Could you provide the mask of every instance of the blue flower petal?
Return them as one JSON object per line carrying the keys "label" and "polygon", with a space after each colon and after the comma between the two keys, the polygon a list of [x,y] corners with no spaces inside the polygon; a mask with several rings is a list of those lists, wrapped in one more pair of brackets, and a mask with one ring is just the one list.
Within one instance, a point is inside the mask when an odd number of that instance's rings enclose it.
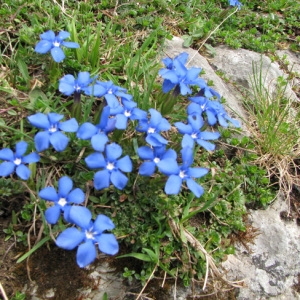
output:
{"label": "blue flower petal", "polygon": [[48,223],[51,224],[56,224],[60,216],[61,212],[61,207],[59,205],[55,205],[53,206],[48,208],[45,212],[45,217]]}
{"label": "blue flower petal", "polygon": [[55,33],[51,30],[49,30],[40,35],[40,38],[46,40],[53,42],[55,39]]}
{"label": "blue flower petal", "polygon": [[100,134],[95,134],[91,139],[91,144],[94,150],[96,151],[103,152],[106,144],[109,140],[106,134],[104,133],[98,133]]}
{"label": "blue flower petal", "polygon": [[68,228],[61,233],[59,235],[56,240],[56,245],[61,248],[68,250],[72,250],[76,247],[84,240],[85,236],[85,234],[77,229],[73,227],[69,228]]}
{"label": "blue flower petal", "polygon": [[201,131],[200,137],[201,139],[208,140],[215,140],[219,138],[220,137],[220,133],[218,132],[209,132],[203,131],[202,133]]}
{"label": "blue flower petal", "polygon": [[113,143],[106,146],[106,155],[107,159],[109,162],[113,162],[120,157],[122,153],[122,149],[121,146],[115,143]]}
{"label": "blue flower petal", "polygon": [[157,164],[159,171],[166,175],[178,174],[180,170],[179,169],[177,162],[177,161],[171,158],[167,158],[167,159],[160,160]]}
{"label": "blue flower petal", "polygon": [[149,109],[149,111],[151,115],[150,121],[149,124],[150,122],[150,127],[154,127],[156,128],[162,120],[163,118],[161,114],[161,113],[154,109]]}
{"label": "blue flower petal", "polygon": [[106,167],[106,161],[101,153],[98,153],[96,152],[91,154],[85,158],[85,161],[87,165],[90,169],[95,169],[102,168]]}
{"label": "blue flower petal", "polygon": [[80,47],[78,43],[74,42],[65,42],[65,41],[60,44],[63,46],[69,48],[78,48]]}
{"label": "blue flower petal", "polygon": [[31,124],[32,125],[38,128],[47,130],[50,126],[50,122],[49,121],[48,116],[42,113],[36,113],[36,114],[29,116],[28,115],[28,119]]}
{"label": "blue flower petal", "polygon": [[94,135],[96,134],[98,130],[96,126],[88,122],[84,123],[79,127],[79,128],[76,134],[78,138],[85,140],[89,139]]}
{"label": "blue flower petal", "polygon": [[6,162],[6,161],[0,164],[0,176],[4,176],[5,177],[13,173],[15,169],[15,164],[12,162]]}
{"label": "blue flower petal", "polygon": [[168,149],[162,156],[162,159],[172,159],[176,160],[177,159],[177,155],[176,151],[172,149]]}
{"label": "blue flower petal", "polygon": [[190,136],[192,135],[186,134],[185,134],[182,139],[182,140],[181,144],[182,148],[187,147],[193,148],[194,146],[194,139]]}
{"label": "blue flower petal", "polygon": [[60,152],[64,150],[67,146],[69,141],[69,138],[64,135],[64,134],[59,131],[58,131],[54,133],[50,136],[50,142],[56,151]]}
{"label": "blue flower petal", "polygon": [[110,255],[114,255],[118,253],[119,249],[119,246],[117,240],[113,234],[103,234],[98,237],[97,238],[97,239],[99,250],[106,254]]}
{"label": "blue flower petal", "polygon": [[76,259],[78,266],[82,268],[85,267],[93,262],[96,258],[97,252],[96,253],[96,248],[94,244],[91,240],[87,240],[87,241],[79,246],[77,251],[76,258]]}
{"label": "blue flower petal", "polygon": [[78,85],[82,86],[86,86],[90,84],[92,80],[91,81],[90,74],[89,72],[79,72],[78,75],[77,79]]}
{"label": "blue flower petal", "polygon": [[190,147],[185,147],[181,150],[182,160],[183,166],[187,167],[191,165],[192,164],[194,160],[193,155],[193,149]]}
{"label": "blue flower petal", "polygon": [[162,87],[162,91],[165,93],[167,93],[173,89],[176,85],[177,84],[175,84],[170,81],[166,79],[167,80],[164,80]]}
{"label": "blue flower petal", "polygon": [[104,96],[107,102],[107,105],[112,109],[116,109],[119,105],[120,107],[120,104],[117,98],[112,94],[105,94]]}
{"label": "blue flower petal", "polygon": [[96,190],[100,190],[106,188],[108,188],[110,185],[110,174],[108,170],[103,170],[95,173],[94,178],[94,186]]}
{"label": "blue flower petal", "polygon": [[31,173],[29,168],[23,164],[20,164],[16,169],[16,173],[21,179],[25,180],[29,179],[30,175],[30,173]]}
{"label": "blue flower petal", "polygon": [[127,117],[123,114],[117,114],[116,117],[116,121],[115,126],[117,129],[124,130],[127,128],[128,118],[129,117]]}
{"label": "blue flower petal", "polygon": [[94,222],[94,227],[93,225],[94,230],[98,233],[102,233],[103,232],[106,230],[111,230],[115,228],[115,226],[111,219],[108,217],[102,214],[99,214]]}
{"label": "blue flower petal", "polygon": [[169,195],[172,194],[178,194],[181,188],[182,182],[182,180],[179,176],[175,175],[171,175],[168,179],[165,186],[165,193]]}
{"label": "blue flower petal", "polygon": [[42,132],[38,132],[35,136],[34,138],[35,144],[35,146],[38,152],[44,151],[45,150],[49,148],[50,142],[50,134],[46,131]]}
{"label": "blue flower petal", "polygon": [[14,154],[12,150],[8,148],[3,148],[5,149],[0,150],[0,158],[1,160],[12,161],[10,162],[14,161]]}
{"label": "blue flower petal", "polygon": [[23,163],[35,163],[39,161],[40,160],[40,156],[35,152],[31,153],[23,157],[22,160]]}
{"label": "blue flower petal", "polygon": [[67,197],[69,193],[72,189],[73,187],[73,183],[71,179],[67,176],[64,176],[60,178],[58,182],[58,188],[59,196],[64,198],[68,198]]}
{"label": "blue flower petal", "polygon": [[57,38],[61,40],[63,40],[69,37],[70,37],[70,33],[66,31],[60,31],[58,34]]}
{"label": "blue flower petal", "polygon": [[205,176],[209,171],[208,169],[199,167],[190,167],[188,170],[188,174],[190,177],[199,178]]}
{"label": "blue flower petal", "polygon": [[205,149],[205,150],[210,151],[214,151],[215,149],[215,145],[207,141],[201,139],[197,139],[197,143]]}
{"label": "blue flower petal", "polygon": [[121,171],[126,172],[131,172],[132,170],[132,163],[130,157],[127,155],[117,161],[116,167],[120,169]]}
{"label": "blue flower petal", "polygon": [[118,170],[113,170],[111,174],[110,179],[113,185],[117,188],[121,190],[125,187],[128,181],[128,179],[123,173]]}
{"label": "blue flower petal", "polygon": [[193,130],[191,125],[189,124],[185,124],[181,122],[178,122],[174,123],[175,126],[181,134],[192,134]]}
{"label": "blue flower petal", "polygon": [[89,229],[90,223],[91,223],[92,215],[89,209],[85,207],[81,206],[72,206],[69,213],[69,217],[72,222],[83,229]]}
{"label": "blue flower petal", "polygon": [[145,162],[140,165],[139,170],[139,174],[143,176],[150,176],[155,172],[156,164],[152,161],[147,161],[149,162]]}
{"label": "blue flower petal", "polygon": [[106,94],[106,90],[103,86],[98,84],[94,84],[93,86],[89,86],[85,91],[86,96],[87,95],[91,95],[90,96],[92,95],[96,97],[101,97],[105,95]]}
{"label": "blue flower petal", "polygon": [[147,144],[148,142],[151,146],[156,147],[160,147],[167,144],[169,142],[159,134],[158,133],[154,133],[152,134],[148,134],[146,138]]}
{"label": "blue flower petal", "polygon": [[59,197],[56,191],[53,187],[47,187],[43,189],[39,192],[39,197],[45,200],[50,201],[57,202],[59,199]]}
{"label": "blue flower petal", "polygon": [[84,202],[85,198],[85,194],[84,193],[80,188],[77,188],[75,189],[69,193],[68,198],[67,196],[68,202],[72,203],[79,204],[83,202]]}
{"label": "blue flower petal", "polygon": [[58,126],[60,130],[67,132],[75,132],[77,131],[79,126],[78,127],[78,123],[75,118],[72,118],[72,119],[59,123],[59,126]]}
{"label": "blue flower petal", "polygon": [[180,85],[180,91],[181,95],[185,96],[185,95],[193,93],[192,92],[192,91],[188,86],[187,84],[181,82]]}
{"label": "blue flower petal", "polygon": [[137,151],[140,158],[144,160],[153,160],[154,158],[154,154],[152,149],[148,146],[141,146],[143,147],[139,147]]}
{"label": "blue flower petal", "polygon": [[216,118],[214,113],[208,110],[206,110],[207,120],[208,120],[208,124],[211,125],[211,126],[216,124],[217,120],[217,118]]}
{"label": "blue flower petal", "polygon": [[188,117],[188,121],[191,125],[194,130],[198,130],[203,127],[204,123],[202,116],[199,114],[195,114],[193,115],[189,115]]}
{"label": "blue flower petal", "polygon": [[201,68],[197,68],[193,67],[189,69],[187,74],[186,79],[189,81],[194,80],[198,78],[200,71],[201,73]]}
{"label": "blue flower petal", "polygon": [[51,49],[51,54],[55,62],[59,63],[60,62],[65,58],[65,55],[63,51],[60,47],[55,47]]}
{"label": "blue flower petal", "polygon": [[225,119],[222,115],[217,115],[218,121],[220,125],[226,128],[228,127],[228,125]]}
{"label": "blue flower petal", "polygon": [[202,186],[201,186],[192,179],[188,178],[186,180],[187,187],[195,194],[195,196],[199,198],[204,192],[204,190]]}
{"label": "blue flower petal", "polygon": [[51,50],[52,46],[53,48],[53,43],[49,41],[45,40],[40,40],[42,41],[39,41],[35,47],[35,52],[42,54],[44,54]]}
{"label": "blue flower petal", "polygon": [[51,124],[55,124],[58,123],[62,118],[63,120],[64,115],[55,113],[49,113],[48,116],[48,118]]}

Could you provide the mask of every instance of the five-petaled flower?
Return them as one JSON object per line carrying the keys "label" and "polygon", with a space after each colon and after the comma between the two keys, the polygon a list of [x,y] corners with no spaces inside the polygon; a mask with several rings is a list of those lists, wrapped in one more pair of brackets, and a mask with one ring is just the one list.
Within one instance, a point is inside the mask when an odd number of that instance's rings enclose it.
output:
{"label": "five-petaled flower", "polygon": [[242,4],[237,0],[229,0],[229,4],[232,6],[234,6],[238,7],[239,11],[241,8]]}
{"label": "five-petaled flower", "polygon": [[37,53],[44,54],[50,51],[53,58],[55,62],[59,63],[60,62],[65,58],[65,55],[61,47],[62,46],[69,48],[79,48],[79,44],[74,42],[65,42],[64,40],[70,37],[70,33],[66,31],[60,31],[56,37],[55,34],[52,30],[49,30],[40,35],[41,41],[37,43],[36,47],[35,45],[35,50]]}
{"label": "five-petaled flower", "polygon": [[119,246],[115,236],[111,233],[104,232],[116,228],[111,219],[106,216],[101,214],[97,216],[94,222],[92,220],[92,214],[87,208],[79,206],[73,206],[70,210],[69,217],[72,222],[80,228],[80,230],[74,227],[68,228],[61,233],[59,235],[56,240],[56,245],[61,248],[68,250],[73,250],[78,246],[76,258],[78,266],[82,268],[90,264],[96,259],[97,253],[95,243],[98,243],[99,250],[108,255],[115,255],[119,250]]}
{"label": "five-petaled flower", "polygon": [[121,190],[127,185],[128,179],[122,172],[132,172],[132,163],[128,155],[118,159],[122,154],[122,147],[115,143],[106,145],[105,149],[106,159],[104,157],[102,153],[96,152],[91,154],[85,158],[86,163],[89,168],[94,169],[103,168],[103,170],[96,172],[94,176],[94,187],[98,190],[109,187],[111,182],[116,188]]}
{"label": "five-petaled flower", "polygon": [[59,80],[59,91],[65,95],[69,96],[75,92],[76,93],[86,92],[88,88],[88,87],[95,79],[95,77],[93,78],[90,77],[90,73],[88,72],[79,72],[78,75],[77,79],[72,75],[68,74],[63,77]]}
{"label": "five-petaled flower", "polygon": [[75,118],[69,120],[64,122],[58,122],[65,116],[55,113],[50,113],[46,115],[42,113],[37,113],[37,114],[29,116],[28,119],[31,124],[36,127],[45,130],[38,132],[35,136],[34,140],[35,142],[35,146],[38,152],[44,151],[49,148],[50,144],[54,147],[55,150],[59,152],[65,150],[68,144],[69,138],[60,131],[71,132],[76,132],[78,128],[78,124]]}
{"label": "five-petaled flower", "polygon": [[174,174],[170,175],[166,183],[165,188],[165,194],[178,194],[181,188],[183,181],[186,181],[187,187],[194,193],[196,197],[200,197],[204,192],[203,188],[192,178],[200,178],[208,173],[208,169],[199,167],[190,167],[193,162],[193,149],[189,147],[184,147],[181,151],[182,159],[182,163]]}
{"label": "five-petaled flower", "polygon": [[29,168],[25,164],[33,163],[38,162],[40,158],[38,154],[34,152],[24,156],[26,152],[28,144],[24,141],[21,141],[16,144],[16,150],[15,154],[10,148],[5,148],[0,151],[0,160],[4,160],[0,165],[0,175],[5,177],[11,174],[16,170],[17,175],[22,179],[25,180],[29,179],[31,173]]}
{"label": "five-petaled flower", "polygon": [[71,203],[79,204],[83,202],[85,198],[83,191],[79,188],[73,189],[73,182],[69,177],[65,176],[59,179],[58,184],[58,192],[56,192],[55,188],[51,187],[47,187],[43,189],[39,192],[39,197],[45,200],[49,201],[54,202],[54,205],[48,208],[45,212],[45,218],[49,224],[55,224],[58,220],[62,211],[64,213],[64,217],[67,222],[70,222],[69,216],[69,212],[71,207]]}

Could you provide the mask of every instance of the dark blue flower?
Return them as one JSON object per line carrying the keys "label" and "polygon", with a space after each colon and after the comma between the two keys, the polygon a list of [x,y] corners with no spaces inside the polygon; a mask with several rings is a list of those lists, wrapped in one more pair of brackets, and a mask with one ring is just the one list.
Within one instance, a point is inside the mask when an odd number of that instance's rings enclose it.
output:
{"label": "dark blue flower", "polygon": [[183,148],[187,146],[191,148],[195,147],[194,146],[194,141],[198,142],[197,143],[208,151],[212,151],[215,149],[215,145],[207,141],[210,140],[215,140],[219,138],[220,134],[217,132],[199,131],[203,127],[204,123],[203,119],[200,114],[194,114],[188,116],[188,124],[185,124],[181,122],[177,122],[174,124],[177,128],[180,133],[185,135],[184,136],[182,140],[182,144],[181,144]]}
{"label": "dark blue flower", "polygon": [[45,217],[48,223],[53,224],[57,223],[60,216],[61,212],[64,212],[64,217],[66,221],[70,222],[69,215],[70,208],[72,203],[79,204],[83,202],[85,198],[85,196],[82,190],[78,188],[72,190],[73,184],[72,180],[69,177],[65,176],[59,179],[58,184],[58,192],[52,187],[47,187],[43,189],[39,192],[39,197],[45,200],[49,201],[54,202],[54,205],[48,208],[45,212]]}
{"label": "dark blue flower", "polygon": [[93,78],[90,77],[90,73],[88,72],[80,72],[79,71],[78,76],[76,80],[73,75],[68,74],[63,77],[59,80],[59,91],[65,95],[69,96],[75,92],[77,93],[86,92],[88,88],[88,87],[95,79],[95,77]]}
{"label": "dark blue flower", "polygon": [[96,81],[95,85],[92,86],[87,89],[86,94],[89,95],[93,95],[97,97],[104,97],[107,102],[107,104],[110,108],[112,110],[119,109],[117,108],[121,105],[117,97],[121,98],[122,99],[123,98],[129,101],[132,100],[132,96],[128,94],[126,89],[118,86],[114,85],[112,81],[105,82],[97,81]]}
{"label": "dark blue flower", "polygon": [[114,118],[109,118],[110,116],[110,108],[107,106],[105,106],[102,112],[100,121],[98,125],[94,125],[88,122],[85,123],[81,125],[77,132],[77,137],[81,139],[86,140],[91,139],[91,143],[94,150],[98,151],[103,152],[106,144],[109,140],[107,134],[115,129],[116,119]]}
{"label": "dark blue flower", "polygon": [[10,148],[5,148],[0,151],[0,160],[4,160],[0,165],[0,175],[5,177],[11,174],[15,171],[20,178],[24,180],[29,179],[31,173],[29,168],[25,164],[33,163],[38,162],[40,158],[38,154],[34,152],[24,156],[26,152],[28,144],[24,141],[21,141],[16,144],[16,150],[15,154]]}
{"label": "dark blue flower", "polygon": [[163,146],[150,148],[149,146],[143,146],[138,148],[138,154],[140,158],[147,161],[142,163],[139,169],[139,173],[143,176],[151,176],[155,171],[156,165],[160,171],[166,175],[170,175],[177,171],[178,167],[176,160],[177,156],[176,152],[172,149],[166,150],[166,146],[164,144]]}
{"label": "dark blue flower", "polygon": [[37,113],[37,114],[29,116],[28,119],[31,124],[36,127],[45,130],[38,132],[35,136],[34,140],[35,142],[35,146],[38,152],[43,151],[49,148],[50,144],[53,146],[56,151],[64,151],[68,144],[69,138],[64,135],[61,131],[70,132],[76,132],[78,128],[77,120],[73,118],[67,121],[63,122],[58,122],[65,116],[55,113],[50,113],[46,115],[42,113]]}
{"label": "dark blue flower", "polygon": [[55,34],[52,30],[50,30],[40,35],[41,41],[35,46],[35,50],[37,53],[44,54],[50,51],[52,56],[54,60],[55,61],[59,63],[60,62],[65,58],[65,55],[61,47],[62,46],[69,48],[79,48],[79,44],[74,42],[65,42],[64,40],[70,36],[70,33],[65,31],[60,31],[58,35],[56,37]]}
{"label": "dark blue flower", "polygon": [[194,68],[186,69],[185,65],[187,61],[188,55],[185,51],[177,56],[173,59],[167,58],[162,60],[166,67],[160,70],[159,69],[159,74],[165,79],[163,83],[163,87],[162,88],[164,93],[168,92],[177,86],[180,88],[180,92],[182,95],[191,94],[192,92],[189,86],[192,85],[197,85],[200,87],[205,87],[206,85],[205,81],[198,77],[201,71],[201,68]]}
{"label": "dark blue flower", "polygon": [[97,253],[95,245],[97,242],[99,250],[106,254],[111,255],[117,254],[119,250],[119,246],[115,236],[111,233],[106,233],[105,231],[114,229],[115,226],[109,217],[99,214],[93,223],[92,218],[92,214],[86,207],[74,206],[70,208],[69,217],[72,222],[81,229],[78,229],[74,227],[68,228],[61,233],[59,235],[56,240],[56,245],[61,248],[68,250],[73,250],[78,246],[76,257],[77,264],[82,268],[90,264],[96,259]]}
{"label": "dark blue flower", "polygon": [[237,0],[229,0],[229,4],[232,6],[237,6],[240,11],[242,4]]}
{"label": "dark blue flower", "polygon": [[111,183],[117,188],[121,190],[127,185],[128,179],[122,172],[132,172],[132,163],[128,155],[125,156],[120,159],[118,159],[122,154],[122,147],[115,143],[106,145],[105,152],[107,158],[104,158],[103,154],[98,152],[93,153],[88,156],[85,160],[88,167],[92,169],[96,169],[103,168],[103,170],[96,172],[94,176],[94,187],[98,190],[109,187]]}
{"label": "dark blue flower", "polygon": [[147,143],[154,147],[159,147],[168,143],[168,141],[159,134],[161,131],[165,131],[170,129],[171,127],[167,119],[163,118],[161,114],[156,110],[154,109],[150,109],[149,111],[151,116],[149,121],[146,119],[139,120],[138,127],[137,125],[136,130],[140,132],[144,132],[147,134],[146,139]]}
{"label": "dark blue flower", "polygon": [[182,160],[182,165],[178,168],[177,172],[169,176],[165,186],[165,194],[178,194],[184,181],[186,182],[188,188],[194,193],[196,197],[200,197],[204,192],[203,188],[192,178],[200,178],[208,173],[208,169],[199,167],[190,167],[193,162],[193,149],[189,147],[185,147],[181,150]]}

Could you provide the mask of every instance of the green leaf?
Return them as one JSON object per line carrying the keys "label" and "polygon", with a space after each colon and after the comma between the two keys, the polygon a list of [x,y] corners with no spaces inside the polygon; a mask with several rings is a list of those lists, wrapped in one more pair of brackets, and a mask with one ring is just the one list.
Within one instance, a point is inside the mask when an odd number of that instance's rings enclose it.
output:
{"label": "green leaf", "polygon": [[131,254],[127,254],[119,256],[116,258],[132,257],[133,257],[140,260],[148,262],[152,262],[153,261],[150,257],[149,255],[141,253],[129,253]]}
{"label": "green leaf", "polygon": [[18,57],[17,60],[17,64],[20,72],[27,83],[31,82],[30,81],[30,78],[27,65],[26,64],[22,59]]}

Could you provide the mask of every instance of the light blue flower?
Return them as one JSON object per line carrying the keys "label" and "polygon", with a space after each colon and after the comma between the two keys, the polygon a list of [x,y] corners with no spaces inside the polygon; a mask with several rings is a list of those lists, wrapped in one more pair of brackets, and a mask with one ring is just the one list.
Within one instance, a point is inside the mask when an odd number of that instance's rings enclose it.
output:
{"label": "light blue flower", "polygon": [[100,190],[109,187],[111,183],[117,188],[121,190],[127,185],[128,179],[122,172],[132,172],[132,163],[128,155],[118,159],[122,154],[122,147],[115,143],[106,145],[105,152],[107,158],[104,158],[103,154],[98,152],[93,153],[88,156],[85,159],[87,166],[91,169],[97,169],[101,168],[102,170],[95,173],[94,178],[94,185],[95,189]]}
{"label": "light blue flower", "polygon": [[59,80],[59,91],[65,95],[69,96],[73,94],[74,92],[79,93],[87,91],[88,87],[96,78],[96,77],[92,78],[90,77],[90,73],[88,72],[79,72],[78,75],[77,79],[72,75],[68,74],[63,77]]}
{"label": "light blue flower", "polygon": [[159,74],[166,80],[164,80],[162,89],[165,94],[174,88],[178,88],[181,95],[185,95],[193,93],[189,86],[196,85],[202,88],[206,86],[206,84],[204,80],[198,77],[201,71],[201,68],[194,68],[186,69],[185,65],[187,61],[188,55],[185,51],[177,56],[173,59],[167,58],[162,60],[166,67],[159,70]]}
{"label": "light blue flower", "polygon": [[62,211],[64,213],[64,217],[67,222],[70,222],[69,215],[70,208],[72,203],[79,204],[84,202],[85,196],[83,192],[80,188],[73,189],[73,182],[69,177],[65,176],[59,179],[58,184],[58,192],[56,192],[55,188],[51,187],[47,187],[43,189],[39,192],[39,197],[45,200],[49,201],[54,202],[54,205],[48,208],[45,212],[45,217],[48,223],[53,224],[57,223]]}
{"label": "light blue flower", "polygon": [[117,97],[118,97],[122,99],[123,98],[129,101],[132,100],[132,95],[127,94],[127,90],[124,88],[114,85],[112,81],[104,82],[99,81],[97,80],[95,84],[95,85],[89,87],[86,92],[87,95],[93,95],[97,97],[104,97],[107,102],[107,104],[110,108],[112,110],[118,109],[120,105],[120,103]]}
{"label": "light blue flower", "polygon": [[199,167],[190,167],[193,162],[193,149],[189,147],[184,147],[181,151],[182,159],[182,163],[179,167],[176,173],[170,175],[166,183],[165,188],[165,194],[178,194],[184,181],[186,182],[188,188],[194,193],[196,197],[200,197],[204,192],[203,188],[192,178],[200,178],[208,173],[208,169]]}
{"label": "light blue flower", "polygon": [[65,42],[64,40],[70,37],[70,33],[66,31],[60,31],[58,35],[56,37],[55,34],[52,30],[50,30],[46,32],[40,35],[41,41],[37,43],[36,47],[35,45],[35,50],[37,53],[44,54],[50,51],[53,58],[57,63],[61,62],[65,57],[65,55],[61,47],[62,46],[69,48],[79,48],[79,44],[74,42]]}
{"label": "light blue flower", "polygon": [[164,144],[163,146],[150,148],[149,146],[143,146],[138,148],[138,154],[140,158],[146,161],[141,164],[139,168],[139,173],[143,176],[151,176],[155,171],[156,165],[163,174],[170,175],[178,170],[178,165],[176,160],[177,158],[177,153],[172,149],[166,150],[166,146]]}
{"label": "light blue flower", "polygon": [[72,227],[68,228],[61,233],[59,235],[56,240],[56,245],[61,248],[68,250],[73,250],[78,246],[76,257],[78,266],[82,268],[90,264],[96,259],[97,253],[95,245],[97,242],[99,250],[108,255],[114,255],[118,253],[119,247],[116,237],[112,233],[108,233],[105,231],[114,229],[115,227],[111,219],[106,216],[101,214],[97,216],[94,222],[92,220],[92,214],[86,207],[74,206],[70,210],[69,215],[70,221],[80,228]]}
{"label": "light blue flower", "polygon": [[16,144],[16,150],[15,154],[11,149],[7,148],[0,150],[0,160],[4,160],[0,165],[0,177],[2,176],[6,177],[16,171],[16,173],[21,179],[25,180],[29,179],[31,173],[29,168],[25,164],[33,163],[38,162],[40,158],[38,154],[34,152],[29,154],[25,156],[23,155],[26,153],[28,144],[24,141],[21,141]]}
{"label": "light blue flower", "polygon": [[208,151],[212,151],[215,149],[215,145],[207,141],[210,140],[214,140],[218,139],[221,135],[217,132],[213,132],[203,131],[199,130],[203,127],[204,123],[203,119],[200,114],[194,114],[188,116],[188,124],[185,124],[181,122],[177,122],[174,124],[177,128],[180,133],[185,135],[184,136],[181,144],[183,148],[187,146],[188,146],[193,149],[194,145],[194,141]]}
{"label": "light blue flower", "polygon": [[50,144],[54,147],[55,150],[59,152],[65,150],[69,142],[69,138],[60,131],[71,132],[76,132],[78,128],[78,124],[75,118],[69,120],[64,122],[59,121],[65,116],[55,113],[50,113],[46,115],[42,113],[38,113],[28,117],[29,122],[34,126],[40,129],[42,129],[45,131],[41,131],[36,134],[34,139],[36,148],[38,152],[44,151],[49,148]]}
{"label": "light blue flower", "polygon": [[240,11],[242,4],[237,0],[229,0],[229,5],[233,6],[237,6]]}
{"label": "light blue flower", "polygon": [[98,125],[94,125],[91,123],[87,122],[81,125],[77,132],[77,137],[81,139],[86,140],[91,139],[91,143],[94,150],[98,151],[103,152],[106,144],[109,141],[108,134],[109,133],[115,129],[116,119],[114,118],[109,118],[110,116],[110,109],[107,105],[103,109],[101,116],[100,121]]}
{"label": "light blue flower", "polygon": [[140,132],[144,132],[147,134],[146,139],[147,143],[154,147],[159,147],[168,143],[168,141],[159,134],[162,131],[166,131],[170,129],[171,127],[167,119],[163,118],[161,114],[157,110],[153,109],[149,109],[150,114],[151,116],[149,122],[147,119],[143,119],[139,120],[138,127],[137,125],[136,130]]}

